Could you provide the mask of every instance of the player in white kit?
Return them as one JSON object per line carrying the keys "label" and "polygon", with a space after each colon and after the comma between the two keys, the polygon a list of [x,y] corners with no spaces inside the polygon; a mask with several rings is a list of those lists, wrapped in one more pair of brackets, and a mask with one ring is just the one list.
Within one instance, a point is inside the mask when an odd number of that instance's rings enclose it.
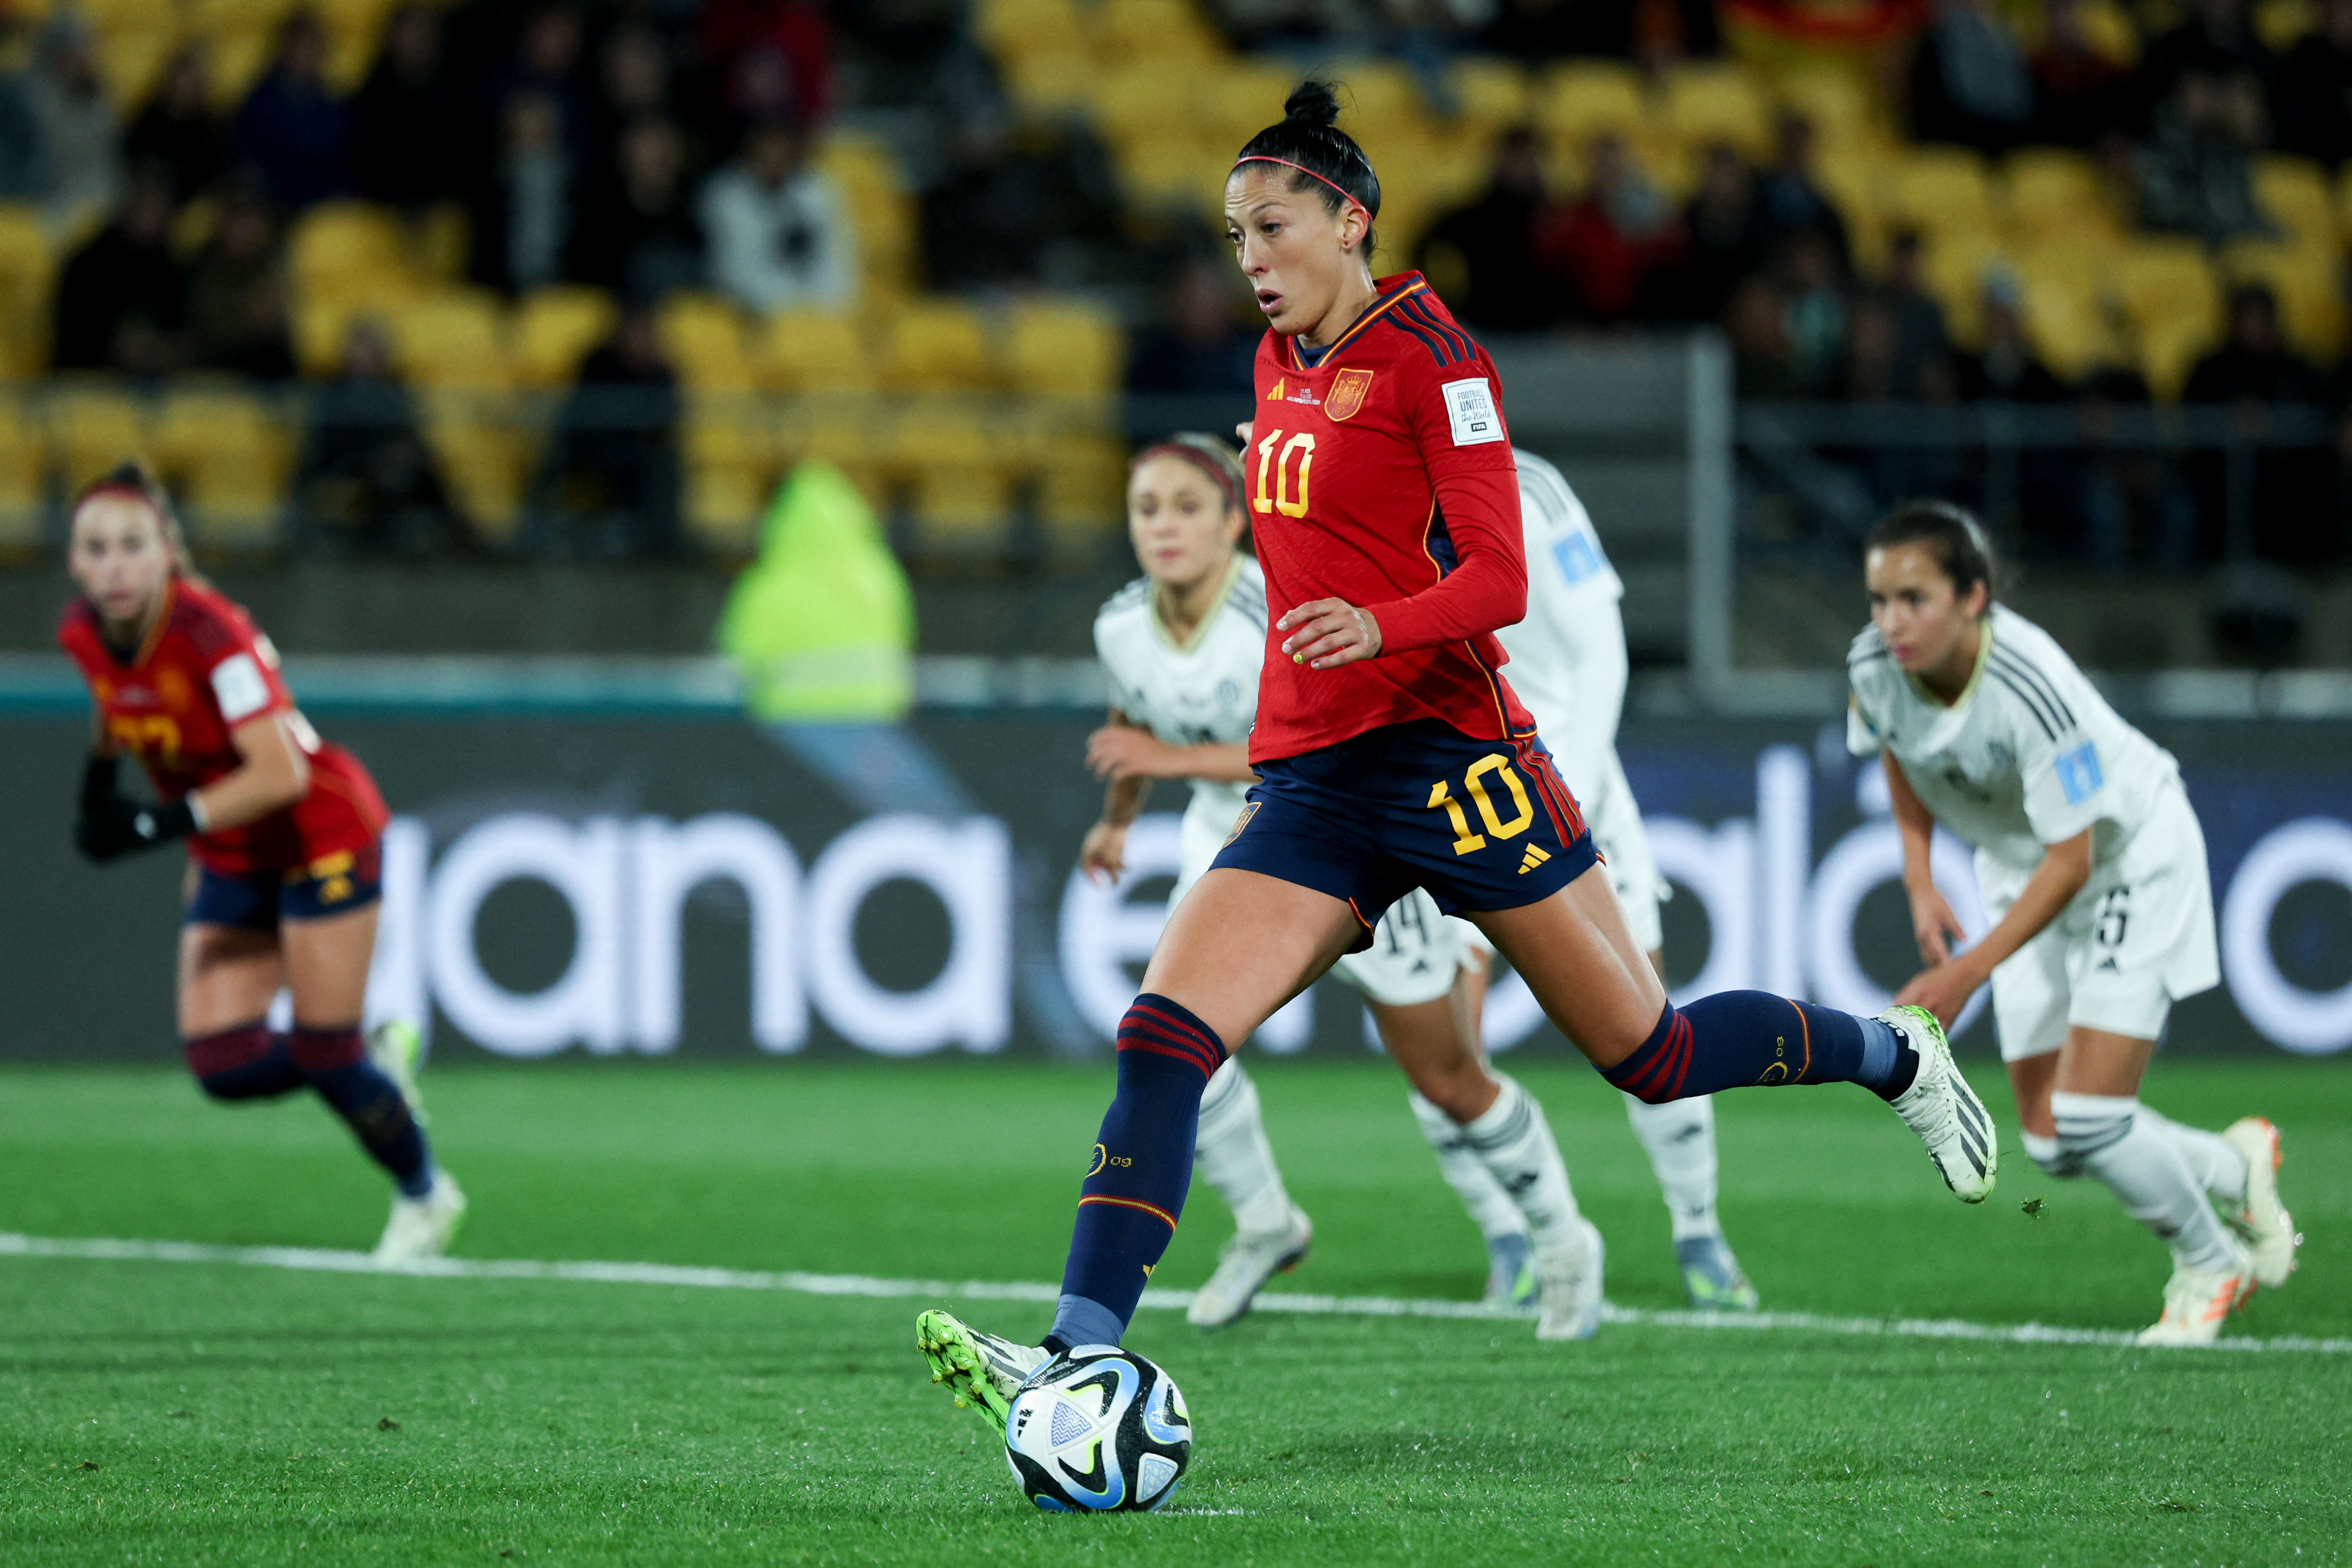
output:
{"label": "player in white kit", "polygon": [[[1865,571],[1874,620],[1849,651],[1851,749],[1881,755],[1904,845],[1906,885],[1925,970],[1895,1000],[1927,1006],[1948,1025],[1987,978],[2028,1154],[2052,1177],[2096,1176],[2170,1248],[2175,1262],[2158,1321],[2139,1336],[2144,1345],[2208,1344],[2257,1285],[2281,1286],[2294,1268],[2300,1238],[2278,1195],[2279,1134],[2267,1120],[2247,1116],[2219,1134],[2179,1126],[2137,1102],[2139,1086],[2173,1003],[2217,984],[2219,965],[2204,840],[2171,756],[2118,717],[2052,637],[1992,598],[1994,561],[1976,520],[1947,502],[1912,502],[1888,515],[1868,536]],[[1977,877],[1991,928],[1972,949],[1954,953],[1960,928],[1928,872],[1932,835],[1939,822],[1975,847]]]}
{"label": "player in white kit", "polygon": [[[1112,679],[1110,721],[1089,739],[1088,763],[1109,782],[1102,819],[1086,836],[1080,868],[1097,879],[1122,871],[1126,833],[1156,778],[1191,779],[1194,791],[1180,833],[1181,867],[1171,910],[1231,833],[1250,782],[1246,741],[1253,721],[1268,618],[1262,575],[1255,560],[1238,548],[1244,521],[1241,471],[1232,449],[1212,437],[1182,436],[1138,455],[1129,489],[1130,536],[1147,575],[1108,600],[1096,621],[1097,647]],[[1510,1205],[1544,1301],[1537,1331],[1545,1338],[1584,1338],[1599,1324],[1602,1258],[1599,1233],[1580,1214],[1542,1108],[1511,1079],[1489,1071],[1464,1001],[1468,984],[1458,941],[1439,938],[1440,916],[1418,889],[1381,921],[1370,951],[1341,959],[1337,972],[1366,992],[1385,1047],[1492,1184]],[[1268,1277],[1295,1264],[1311,1244],[1312,1224],[1287,1194],[1264,1131],[1256,1090],[1235,1058],[1213,1076],[1202,1103],[1195,1167],[1234,1210],[1237,1230],[1188,1314],[1196,1326],[1214,1327],[1240,1317]]]}

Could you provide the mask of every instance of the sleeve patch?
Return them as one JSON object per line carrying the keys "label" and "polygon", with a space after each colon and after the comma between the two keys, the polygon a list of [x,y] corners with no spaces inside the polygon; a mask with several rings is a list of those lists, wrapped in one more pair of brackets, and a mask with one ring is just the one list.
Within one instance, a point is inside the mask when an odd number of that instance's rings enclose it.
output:
{"label": "sleeve patch", "polygon": [[1570,585],[1579,584],[1595,574],[1601,568],[1600,557],[1590,535],[1580,531],[1556,542],[1550,552],[1562,578]]}
{"label": "sleeve patch", "polygon": [[2104,784],[2103,773],[2095,745],[2087,742],[2075,750],[2058,758],[2055,766],[2060,784],[2069,805],[2078,805],[2100,790]]}
{"label": "sleeve patch", "polygon": [[233,725],[269,707],[271,697],[268,686],[251,654],[240,652],[221,662],[212,670],[210,680],[224,719]]}
{"label": "sleeve patch", "polygon": [[1453,442],[1457,447],[1503,441],[1507,436],[1489,381],[1483,376],[1444,383],[1441,387],[1449,417]]}

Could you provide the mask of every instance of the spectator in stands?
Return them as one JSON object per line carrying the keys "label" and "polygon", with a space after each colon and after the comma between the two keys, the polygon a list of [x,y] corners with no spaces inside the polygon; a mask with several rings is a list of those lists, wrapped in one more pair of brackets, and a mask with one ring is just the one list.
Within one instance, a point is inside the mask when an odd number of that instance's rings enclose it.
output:
{"label": "spectator in stands", "polygon": [[747,119],[763,121],[789,120],[810,129],[821,123],[833,109],[833,39],[824,9],[813,0],[709,0],[697,22],[697,40],[719,70],[722,101],[731,112]]}
{"label": "spectator in stands", "polygon": [[1906,226],[1890,236],[1885,272],[1868,292],[1887,309],[1895,331],[1895,378],[1904,396],[1933,398],[1935,388],[1949,377],[1952,348],[1942,307],[1925,286],[1922,271],[1923,240],[1918,229]]}
{"label": "spectator in stands", "polygon": [[1681,59],[1713,56],[1720,51],[1720,31],[1712,0],[1500,0],[1484,34],[1487,48],[1533,62],[1576,55],[1633,60],[1659,70]]}
{"label": "spectator in stands", "polygon": [[[593,554],[668,554],[679,549],[679,475],[675,430],[679,407],[675,374],[662,351],[655,311],[640,302],[625,310],[612,336],[585,360],[535,487],[539,509],[562,521],[572,533],[571,542]],[[583,525],[594,531],[590,538],[579,537]]]}
{"label": "spectator in stands", "polygon": [[563,137],[560,105],[551,96],[534,90],[522,90],[508,100],[502,117],[502,138],[473,204],[472,276],[485,285],[513,295],[562,279],[564,261],[579,219],[580,187],[570,150]]}
{"label": "spectator in stands", "polygon": [[1827,235],[1817,228],[1798,233],[1783,248],[1779,267],[1784,336],[1788,346],[1790,365],[1798,385],[1810,396],[1829,395],[1834,391],[1839,375],[1849,304],[1845,276]]}
{"label": "spectator in stands", "polygon": [[1993,0],[1941,0],[1933,25],[1921,34],[1909,80],[1910,121],[1914,136],[1921,141],[1959,143],[1997,154],[2024,138],[2034,110],[2032,83],[2021,48]]}
{"label": "spectator in stands", "polygon": [[[1952,392],[1949,374],[1939,374],[1931,388],[1905,384],[1901,378],[1900,328],[1894,310],[1885,298],[1866,293],[1857,298],[1847,314],[1836,392],[1849,402],[1917,402],[1923,390],[1933,391],[1935,402],[1948,402]],[[1959,478],[1956,449],[1948,444],[1905,446],[1883,443],[1856,449],[1831,449],[1866,485],[1875,504],[1883,508],[1912,496],[1954,494]]]}
{"label": "spectator in stands", "polygon": [[201,46],[190,46],[175,55],[145,108],[131,125],[124,142],[125,157],[134,165],[168,170],[176,199],[183,202],[214,188],[228,172],[235,159],[234,137],[226,119],[215,109],[207,54]]}
{"label": "spectator in stands", "polygon": [[[0,201],[26,202],[37,200],[47,189],[48,173],[38,124],[30,102],[29,72],[21,60],[0,59]],[[0,44],[8,43],[6,19],[0,18]]]}
{"label": "spectator in stands", "polygon": [[248,94],[237,116],[236,130],[239,157],[260,173],[265,195],[280,209],[293,213],[320,201],[343,195],[349,188],[350,122],[347,106],[330,90],[323,75],[327,39],[317,20],[308,11],[295,11],[280,26],[273,62]]}
{"label": "spectator in stands", "polygon": [[555,109],[560,137],[572,162],[582,164],[593,157],[593,119],[581,79],[584,33],[583,22],[576,7],[558,1],[536,5],[524,16],[508,58],[491,72],[484,86],[485,101],[495,106],[499,116],[518,94],[534,94],[548,100]]}
{"label": "spectator in stands", "polygon": [[1440,279],[1439,289],[1454,314],[1475,327],[1488,331],[1518,331],[1544,329],[1557,321],[1564,302],[1562,289],[1536,261],[1532,244],[1536,225],[1550,205],[1543,174],[1541,139],[1533,129],[1522,126],[1507,130],[1498,144],[1493,174],[1484,192],[1467,205],[1441,216],[1423,237],[1414,258],[1415,268]]}
{"label": "spectator in stands", "polygon": [[2143,51],[2135,75],[2139,122],[2152,126],[2154,115],[2176,94],[2184,78],[2196,75],[2210,79],[2248,78],[2258,99],[2276,62],[2251,22],[2249,0],[2192,0],[2187,19],[2150,41]]}
{"label": "spectator in stands", "polygon": [[1168,289],[1160,323],[1139,335],[1131,349],[1127,370],[1127,390],[1139,394],[1250,396],[1254,384],[1254,362],[1261,333],[1238,315],[1239,291],[1233,267],[1196,259],[1178,268]]}
{"label": "spectator in stands", "polygon": [[698,124],[689,121],[688,106],[679,102],[672,88],[673,69],[669,47],[651,26],[631,23],[617,26],[606,38],[599,54],[595,93],[592,106],[593,155],[599,182],[615,183],[622,160],[621,145],[634,126],[648,119],[665,120],[682,133],[681,150],[690,165],[696,161]]}
{"label": "spectator in stands", "polygon": [[1117,238],[1116,184],[1107,174],[1088,164],[1081,150],[1086,143],[1032,127],[1014,125],[993,108],[969,114],[960,125],[948,165],[920,195],[919,220],[925,275],[932,289],[1034,287],[1050,270],[1064,274],[1085,265],[1083,247]]}
{"label": "spectator in stands", "polygon": [[632,123],[620,138],[615,176],[593,195],[573,236],[568,275],[635,299],[655,300],[675,290],[700,287],[706,274],[704,236],[685,181],[685,147],[678,127],[664,118],[649,115]]}
{"label": "spectator in stands", "polygon": [[2044,9],[2045,33],[2042,47],[2029,59],[2036,113],[2030,140],[2042,143],[2087,148],[2097,144],[2110,132],[2120,129],[2126,114],[2129,74],[2124,64],[2105,51],[2089,33],[2083,0],[2049,0]]}
{"label": "spectator in stands", "polygon": [[351,104],[351,157],[353,186],[363,198],[414,212],[458,197],[466,184],[463,138],[467,119],[464,99],[445,67],[440,12],[425,4],[404,4],[386,23],[384,39],[370,74]]}
{"label": "spectator in stands", "polygon": [[184,279],[166,241],[174,211],[169,174],[143,169],[132,174],[114,219],[67,259],[56,289],[52,363],[58,369],[107,370],[143,375],[167,374],[182,362]]}
{"label": "spectator in stands", "polygon": [[1682,214],[1686,246],[1661,311],[1667,319],[1696,322],[1719,322],[1740,284],[1767,266],[1773,235],[1751,169],[1731,148],[1718,143],[1708,149],[1698,188]]}
{"label": "spectator in stands", "polygon": [[2109,446],[2115,414],[2120,408],[2147,408],[2153,395],[2145,376],[2136,369],[2111,364],[2093,371],[2077,389],[2076,419],[2088,450],[2080,502],[2084,531],[2084,554],[2096,565],[2124,565],[2137,554],[2136,535],[2147,536],[2147,556],[2158,566],[2177,570],[2192,565],[2196,554],[2197,510],[2194,498],[2167,458],[2145,448]]}
{"label": "spectator in stands", "polygon": [[2312,158],[2334,167],[2352,157],[2352,0],[2325,0],[2318,27],[2300,39],[2280,66],[2274,79],[2275,144],[2280,151]]}
{"label": "spectator in stands", "polygon": [[243,190],[232,193],[223,203],[212,237],[194,263],[188,281],[184,314],[190,339],[190,365],[266,380],[284,379],[294,374],[289,323],[287,276],[275,216],[255,192]]}
{"label": "spectator in stands", "polygon": [[[2273,447],[2259,456],[2250,512],[2233,531],[2224,459],[2202,456],[2192,465],[2206,547],[2234,554],[2247,544],[2267,560],[2313,565],[2335,552],[2336,498],[2326,453]],[[2229,298],[2227,335],[2221,346],[2197,362],[2182,393],[2187,404],[2235,405],[2241,429],[2258,439],[2268,427],[2263,410],[2272,405],[2323,406],[2333,402],[2333,389],[2325,374],[2282,342],[2275,296],[2262,283],[2234,287]]]}
{"label": "spectator in stands", "polygon": [[2171,99],[2157,114],[2155,134],[2136,154],[2140,222],[2149,228],[2191,234],[2214,246],[2236,236],[2267,234],[2272,226],[2254,200],[2251,159],[2264,137],[2263,104],[2255,79],[2247,73],[2223,76],[2190,70],[2180,75]]}
{"label": "spectator in stands", "polygon": [[1810,118],[1792,110],[1783,112],[1776,121],[1774,161],[1759,174],[1759,189],[1776,247],[1801,234],[1819,233],[1825,237],[1841,269],[1850,266],[1851,249],[1846,224],[1835,203],[1823,192],[1813,171],[1818,138]]}
{"label": "spectator in stands", "polygon": [[1620,138],[1605,133],[1591,144],[1586,187],[1577,202],[1546,215],[1538,224],[1533,242],[1535,260],[1563,285],[1572,315],[1588,323],[1608,326],[1629,324],[1650,300],[1654,279],[1674,264],[1681,253],[1683,237],[1675,210],[1633,162]]}
{"label": "spectator in stands", "polygon": [[425,442],[413,398],[394,376],[389,342],[378,323],[363,319],[352,321],[344,337],[338,376],[312,393],[304,446],[293,489],[298,523],[310,537],[339,546],[421,552],[463,537]]}
{"label": "spectator in stands", "polygon": [[1736,395],[1742,400],[1784,400],[1801,395],[1803,390],[1796,374],[1792,352],[1786,330],[1786,304],[1770,278],[1753,274],[1737,287],[1723,321],[1732,353]]}
{"label": "spectator in stands", "polygon": [[2069,395],[2065,385],[2033,353],[2026,339],[2021,316],[2021,291],[2015,276],[2000,268],[1986,278],[1980,298],[1982,349],[1961,361],[1959,383],[1962,395],[1970,401],[2043,404],[2063,401]]}
{"label": "spectator in stands", "polygon": [[841,309],[854,301],[857,277],[856,246],[839,194],[827,177],[805,165],[803,135],[788,121],[758,122],[746,133],[739,158],[709,177],[701,195],[701,220],[709,246],[710,284],[751,309],[766,312],[791,308]]}
{"label": "spectator in stands", "polygon": [[70,229],[112,206],[121,187],[121,171],[118,153],[119,124],[90,54],[88,37],[78,19],[68,13],[53,19],[40,33],[34,68],[26,81],[26,102],[38,127],[47,179],[42,195],[43,212],[54,228]]}

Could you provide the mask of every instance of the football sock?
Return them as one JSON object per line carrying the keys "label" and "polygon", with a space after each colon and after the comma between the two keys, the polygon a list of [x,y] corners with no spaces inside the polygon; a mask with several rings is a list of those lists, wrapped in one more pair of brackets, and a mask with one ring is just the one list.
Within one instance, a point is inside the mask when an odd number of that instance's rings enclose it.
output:
{"label": "football sock", "polygon": [[1228,1059],[1212,1077],[1200,1102],[1195,1157],[1197,1173],[1222,1196],[1232,1210],[1239,1231],[1258,1233],[1286,1231],[1293,1207],[1264,1129],[1260,1103],[1253,1082],[1236,1059]]}
{"label": "football sock", "polygon": [[1133,1003],[1117,1030],[1117,1091],[1103,1121],[1082,1189],[1053,1335],[1065,1344],[1117,1343],[1176,1226],[1191,1177],[1202,1095],[1228,1054],[1215,1033],[1181,1005],[1158,994],[1143,994]]}
{"label": "football sock", "polygon": [[2162,1128],[2135,1114],[2139,1109],[2136,1098],[2084,1095],[2062,1091],[2053,1094],[2051,1103],[2061,1150],[2116,1192],[2126,1210],[2165,1241],[2179,1262],[2200,1269],[2231,1268],[2238,1254],[2175,1141]]}
{"label": "football sock", "polygon": [[1709,1094],[1728,1088],[1849,1081],[1861,1083],[1890,1101],[1912,1085],[1917,1070],[1918,1056],[1898,1031],[1882,1022],[1758,991],[1728,991],[1701,998],[1683,1008],[1667,1004],[1649,1038],[1617,1066],[1601,1069],[1606,1079],[1651,1105]]}
{"label": "football sock", "polygon": [[320,1029],[297,1026],[288,1037],[292,1062],[305,1080],[349,1126],[367,1152],[392,1175],[402,1194],[413,1199],[426,1196],[433,1184],[433,1168],[426,1142],[397,1085],[367,1059],[359,1026]]}
{"label": "football sock", "polygon": [[1539,1258],[1585,1248],[1580,1215],[1558,1146],[1538,1102],[1507,1075],[1495,1074],[1502,1091],[1488,1110],[1461,1128],[1462,1137],[1496,1183],[1509,1194],[1524,1220],[1528,1237]]}
{"label": "football sock", "polygon": [[1652,1106],[1630,1095],[1623,1097],[1630,1122],[1646,1152],[1669,1210],[1673,1240],[1717,1234],[1721,1226],[1717,1212],[1718,1172],[1713,1100],[1704,1097]]}
{"label": "football sock", "polygon": [[274,1098],[301,1088],[303,1079],[284,1037],[272,1034],[265,1020],[258,1019],[236,1027],[186,1039],[184,1049],[189,1068],[206,1095],[226,1101]]}
{"label": "football sock", "polygon": [[1517,1204],[1470,1145],[1463,1128],[1433,1103],[1415,1090],[1409,1090],[1409,1101],[1416,1121],[1436,1157],[1444,1180],[1452,1187],[1485,1238],[1491,1244],[1506,1237],[1525,1239],[1527,1226]]}
{"label": "football sock", "polygon": [[2216,1132],[2184,1126],[2142,1105],[2138,1107],[2135,1118],[2158,1129],[2172,1141],[2189,1169],[2192,1179],[2213,1199],[2235,1206],[2244,1204],[2248,1173],[2244,1157],[2238,1149]]}
{"label": "football sock", "polygon": [[2039,1134],[2020,1129],[2020,1142],[2031,1159],[2048,1175],[2056,1179],[2074,1179],[2083,1174],[2083,1166],[2065,1150],[2059,1138]]}

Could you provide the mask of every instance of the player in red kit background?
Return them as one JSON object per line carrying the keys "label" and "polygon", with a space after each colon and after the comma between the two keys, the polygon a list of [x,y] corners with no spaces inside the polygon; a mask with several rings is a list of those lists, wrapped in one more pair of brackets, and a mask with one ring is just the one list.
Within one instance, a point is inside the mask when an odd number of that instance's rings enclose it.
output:
{"label": "player in red kit background", "polygon": [[[1923,1008],[1894,1008],[1872,1020],[1759,992],[1727,992],[1675,1008],[1629,927],[1570,793],[1500,670],[1505,656],[1493,634],[1524,616],[1527,578],[1515,470],[1496,369],[1416,274],[1374,279],[1370,265],[1381,187],[1324,83],[1308,81],[1239,153],[1224,186],[1228,235],[1271,330],[1259,353],[1249,458],[1251,514],[1273,615],[1249,762],[1260,779],[1223,848],[1170,918],[1117,1039],[1118,1089],[1088,1161],[1055,1322],[1038,1345],[977,1332],[942,1310],[920,1314],[917,1338],[936,1378],[1002,1427],[1013,1393],[1075,1346],[1118,1343],[1181,1212],[1204,1085],[1235,1043],[1369,935],[1388,905],[1415,887],[1473,922],[1523,976],[1552,1021],[1615,1085],[1654,1104],[1740,1086],[1858,1081],[1892,1102],[1960,1198],[1979,1203],[1994,1184],[1990,1120],[1953,1064],[1940,1024]],[[1564,1226],[1559,1247],[1536,1260],[1547,1300],[1592,1266],[1593,1233]]]}
{"label": "player in red kit background", "polygon": [[[415,1097],[415,1030],[392,1024],[363,1038],[361,1024],[377,919],[380,836],[388,816],[371,776],[349,752],[322,742],[291,700],[272,646],[244,611],[188,570],[179,530],[162,494],[136,467],[121,468],[89,488],[74,503],[68,554],[79,596],[64,615],[58,637],[89,685],[97,711],[75,833],[81,852],[99,864],[185,837],[190,859],[178,967],[179,1025],[189,1066],[207,1093],[225,1101],[274,1098],[308,1086],[335,1110],[396,1184],[392,1215],[375,1252],[393,1263],[444,1251],[466,1206],[461,1191],[432,1161]],[[160,799],[142,805],[121,793],[118,759],[127,752],[143,767]],[[273,1033],[267,1014],[281,987],[293,997],[291,1033]]]}

